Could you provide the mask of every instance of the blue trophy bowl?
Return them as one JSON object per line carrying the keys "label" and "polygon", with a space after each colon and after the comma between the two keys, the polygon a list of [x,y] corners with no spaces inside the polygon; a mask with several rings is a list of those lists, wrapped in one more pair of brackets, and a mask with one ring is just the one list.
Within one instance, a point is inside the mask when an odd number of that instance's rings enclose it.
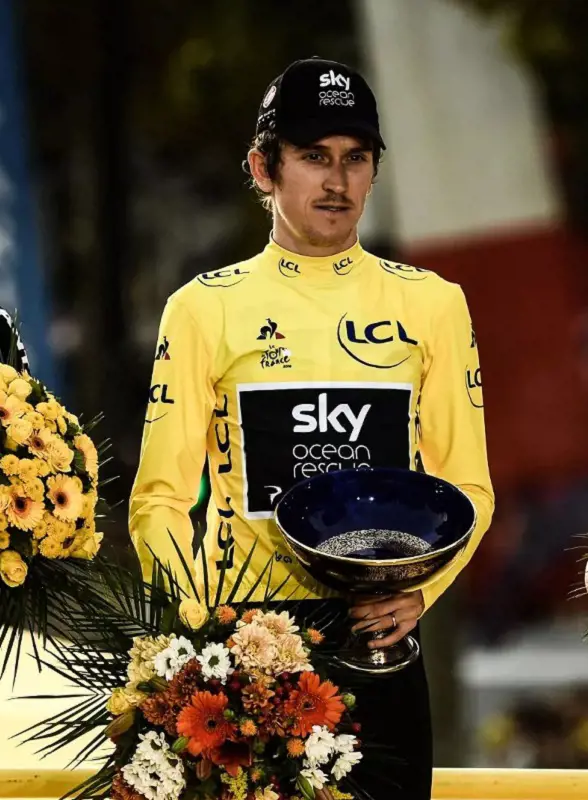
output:
{"label": "blue trophy bowl", "polygon": [[[296,484],[279,501],[275,513],[276,523],[289,549],[312,577],[331,588],[346,593],[374,596],[408,590],[438,572],[467,544],[475,526],[476,514],[473,504],[463,492],[448,482],[423,473],[393,468],[373,468],[369,469],[335,471],[318,475]],[[367,649],[367,640],[384,637],[388,631],[355,636],[350,645],[351,654],[340,659],[350,667],[369,672],[391,672],[406,666],[418,657],[418,643],[410,636],[390,648]]]}

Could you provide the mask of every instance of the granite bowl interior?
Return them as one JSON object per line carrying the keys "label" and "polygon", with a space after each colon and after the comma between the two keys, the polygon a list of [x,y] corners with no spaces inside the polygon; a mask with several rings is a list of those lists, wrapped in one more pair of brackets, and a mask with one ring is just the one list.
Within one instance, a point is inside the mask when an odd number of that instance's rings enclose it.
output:
{"label": "granite bowl interior", "polygon": [[[318,475],[297,484],[286,493],[277,505],[275,516],[277,524],[288,544],[300,558],[302,550],[306,556],[303,561],[330,561],[363,563],[367,566],[399,565],[430,560],[439,561],[438,555],[446,551],[450,556],[466,543],[475,523],[474,505],[461,490],[447,482],[423,473],[391,468],[373,468],[369,469],[336,471]],[[402,534],[385,537],[371,535],[347,537],[347,546],[331,552],[324,552],[325,546],[331,547],[335,537],[359,531],[384,531]],[[350,550],[349,542],[357,542]]]}

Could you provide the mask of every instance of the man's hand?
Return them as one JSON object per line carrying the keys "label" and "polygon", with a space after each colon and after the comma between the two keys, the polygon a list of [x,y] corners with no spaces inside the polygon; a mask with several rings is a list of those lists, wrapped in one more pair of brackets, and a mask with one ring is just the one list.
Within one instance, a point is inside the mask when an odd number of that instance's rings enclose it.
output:
{"label": "man's hand", "polygon": [[408,633],[416,627],[417,623],[425,608],[423,595],[421,591],[417,591],[383,596],[361,598],[350,610],[349,614],[355,620],[362,620],[353,625],[352,631],[359,632],[384,630],[390,628],[396,628],[393,632],[384,638],[371,640],[368,645],[370,648],[390,646],[398,642]]}

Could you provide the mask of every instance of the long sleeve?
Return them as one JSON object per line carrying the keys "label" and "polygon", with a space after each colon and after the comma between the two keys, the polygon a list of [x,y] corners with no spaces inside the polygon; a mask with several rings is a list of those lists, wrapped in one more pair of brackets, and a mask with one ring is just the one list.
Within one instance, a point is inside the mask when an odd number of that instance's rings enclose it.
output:
{"label": "long sleeve", "polygon": [[425,471],[459,487],[474,503],[477,513],[476,527],[467,547],[433,578],[419,587],[423,592],[426,610],[447,589],[470,560],[490,524],[494,508],[494,496],[488,467],[481,383],[477,345],[464,293],[458,285],[450,284],[451,295],[444,307],[439,309],[431,334],[431,344],[426,371],[421,389],[420,410],[420,451]]}
{"label": "long sleeve", "polygon": [[150,580],[153,562],[150,548],[165,565],[169,564],[176,573],[182,585],[188,585],[168,530],[177,542],[187,563],[192,566],[194,561],[192,553],[193,529],[188,513],[195,502],[206,456],[206,436],[215,403],[213,349],[206,340],[204,332],[178,297],[172,296],[165,309],[161,322],[142,443],[139,466],[130,500],[130,533],[141,563],[145,579]]}

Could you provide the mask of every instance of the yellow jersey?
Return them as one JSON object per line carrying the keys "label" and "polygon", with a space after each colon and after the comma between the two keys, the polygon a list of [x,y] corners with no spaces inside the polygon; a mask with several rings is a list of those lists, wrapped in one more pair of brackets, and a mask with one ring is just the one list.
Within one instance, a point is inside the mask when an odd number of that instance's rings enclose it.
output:
{"label": "yellow jersey", "polygon": [[[462,288],[424,269],[380,259],[363,250],[359,242],[347,251],[328,257],[307,257],[288,252],[272,241],[259,255],[229,267],[199,275],[169,298],[161,321],[138,470],[130,501],[130,531],[147,579],[151,572],[153,553],[177,570],[179,562],[168,532],[173,535],[187,561],[192,564],[193,530],[189,513],[195,501],[206,457],[209,463],[211,492],[204,542],[211,585],[225,562],[227,591],[257,538],[258,542],[239,594],[243,597],[272,558],[271,590],[290,578],[275,599],[324,597],[334,594],[310,579],[285,548],[272,516],[278,500],[294,483],[325,471],[373,465],[423,470],[457,485],[472,499],[477,511],[477,524],[469,546],[439,574],[421,586],[427,608],[446,589],[469,560],[492,519],[494,499],[487,461],[478,348]],[[262,599],[267,588],[265,578],[252,599]],[[196,559],[194,578],[202,589],[202,575]]]}

